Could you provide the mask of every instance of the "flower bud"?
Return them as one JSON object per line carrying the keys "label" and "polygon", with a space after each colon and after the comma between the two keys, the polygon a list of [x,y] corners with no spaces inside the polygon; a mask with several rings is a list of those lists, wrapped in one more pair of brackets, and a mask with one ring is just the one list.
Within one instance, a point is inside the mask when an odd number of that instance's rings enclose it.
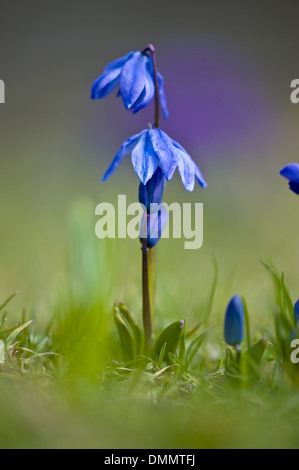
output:
{"label": "flower bud", "polygon": [[147,247],[152,248],[158,243],[161,237],[165,227],[168,221],[168,212],[165,206],[161,204],[158,211],[153,213],[145,212],[144,213],[141,220],[140,239],[141,243],[143,238],[147,237]]}
{"label": "flower bud", "polygon": [[151,209],[151,204],[159,205],[162,201],[165,184],[165,179],[163,175],[162,170],[158,167],[153,175],[146,184],[140,183],[139,188],[139,202],[145,206],[147,210],[153,212]]}
{"label": "flower bud", "polygon": [[225,317],[224,334],[226,343],[233,346],[237,345],[243,341],[244,317],[244,307],[241,298],[236,294],[230,301],[227,308]]}

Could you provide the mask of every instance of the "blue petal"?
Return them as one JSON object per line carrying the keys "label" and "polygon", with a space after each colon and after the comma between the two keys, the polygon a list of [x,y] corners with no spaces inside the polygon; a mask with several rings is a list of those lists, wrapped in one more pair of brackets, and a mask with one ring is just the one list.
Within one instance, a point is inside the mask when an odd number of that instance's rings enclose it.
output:
{"label": "blue petal", "polygon": [[241,298],[236,294],[230,301],[227,308],[225,318],[224,333],[225,337],[225,341],[230,345],[235,346],[243,341],[244,317],[244,307]]}
{"label": "blue petal", "polygon": [[184,186],[186,190],[191,191],[193,191],[195,182],[194,165],[194,163],[191,158],[188,154],[179,149],[177,149],[178,154],[179,152],[178,166],[178,170],[182,180]]}
{"label": "blue petal", "polygon": [[131,52],[122,57],[115,60],[106,65],[106,66],[103,71],[103,73],[105,73],[112,70],[113,69],[118,69],[123,67],[126,61],[130,59],[133,54],[138,51],[134,51],[132,52]]}
{"label": "blue petal", "polygon": [[168,111],[167,104],[166,96],[164,88],[164,80],[161,74],[158,71],[157,76],[158,74],[159,90],[159,96],[162,109],[164,118],[167,119],[169,115]]}
{"label": "blue petal", "polygon": [[195,176],[200,186],[204,188],[208,186],[208,185],[203,176],[198,166],[194,163],[195,169]]}
{"label": "blue petal", "polygon": [[143,135],[143,134],[148,131],[142,131],[142,132],[133,136],[129,138],[123,143],[118,152],[115,156],[111,164],[105,173],[102,179],[102,182],[106,181],[114,172],[119,166],[123,158],[131,152],[132,152],[138,141]]}
{"label": "blue petal", "polygon": [[280,174],[284,177],[288,179],[297,183],[299,183],[299,164],[297,163],[291,163],[287,165],[281,170],[280,169]]}
{"label": "blue petal", "polygon": [[145,78],[147,73],[146,69],[147,57],[143,54],[138,51],[133,53],[129,60],[127,60],[122,69],[120,80],[120,89],[124,104],[127,109],[130,109],[138,99],[143,91],[145,84]]}
{"label": "blue petal", "polygon": [[145,85],[143,90],[137,101],[134,104],[131,109],[132,109],[133,113],[137,112],[148,105],[151,101],[153,98],[155,94],[155,88],[154,81],[152,77],[152,73],[151,68],[152,70],[152,64],[151,60],[148,60],[146,66],[147,74],[146,72],[145,79]]}
{"label": "blue petal", "polygon": [[105,73],[95,80],[92,86],[91,95],[91,99],[100,99],[106,96],[117,87],[120,81],[120,77],[121,69],[114,69]]}
{"label": "blue petal", "polygon": [[[193,166],[193,172],[197,180],[201,187],[206,187],[208,186],[199,168],[185,149],[177,142],[172,139],[173,146],[180,151],[181,158],[185,159],[185,166],[188,164]],[[184,185],[187,190],[191,191],[194,189],[188,189],[185,183],[184,184],[184,179],[188,181],[188,172],[185,177],[183,172],[182,174],[180,170],[180,169],[180,165],[178,168]],[[193,186],[194,188],[193,180],[189,181],[191,187]],[[190,172],[191,174],[191,170],[189,170]]]}
{"label": "blue petal", "polygon": [[298,195],[299,195],[299,183],[291,181],[289,181],[289,186],[290,190],[291,190]]}
{"label": "blue petal", "polygon": [[158,129],[152,129],[148,132],[150,132],[152,144],[155,152],[159,158],[159,165],[161,168],[165,177],[168,181],[171,180],[175,170],[178,163],[178,153],[174,148],[172,144],[171,139],[162,130]]}
{"label": "blue petal", "polygon": [[140,179],[144,186],[153,175],[157,169],[159,162],[158,156],[156,154],[153,148],[150,136],[150,131],[146,130],[143,134],[134,148],[131,157],[133,166],[136,173]]}

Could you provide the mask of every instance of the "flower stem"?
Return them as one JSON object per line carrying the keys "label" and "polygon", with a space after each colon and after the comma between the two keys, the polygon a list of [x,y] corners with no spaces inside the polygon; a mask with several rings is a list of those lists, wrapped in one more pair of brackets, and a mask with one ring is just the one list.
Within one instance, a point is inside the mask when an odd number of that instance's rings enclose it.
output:
{"label": "flower stem", "polygon": [[154,124],[156,128],[160,128],[160,107],[159,88],[158,71],[157,67],[156,54],[154,46],[150,43],[145,50],[142,52],[145,53],[148,51],[150,52],[152,58],[153,66],[154,77],[155,93],[155,120]]}
{"label": "flower stem", "polygon": [[236,355],[237,363],[240,364],[241,356],[241,347],[238,345],[234,347],[235,351],[236,351]]}
{"label": "flower stem", "polygon": [[[156,249],[154,248],[148,249],[147,244],[147,238],[142,238],[142,275],[143,297],[143,322],[145,337],[145,346],[147,350],[151,344],[152,330],[151,308],[154,309],[155,299],[156,275]],[[160,128],[160,109],[159,86],[158,72],[155,49],[153,45],[149,44],[143,52],[145,55],[148,51],[151,55],[153,64],[153,68],[155,91],[155,119],[154,124],[155,128]],[[149,222],[149,217],[147,217],[147,225]]]}
{"label": "flower stem", "polygon": [[155,305],[156,283],[156,247],[153,247],[149,249],[148,254],[148,264],[149,288],[149,292],[151,311],[152,319],[154,316]]}
{"label": "flower stem", "polygon": [[[147,351],[149,348],[151,343],[152,331],[151,319],[150,298],[149,284],[148,265],[148,254],[147,239],[145,236],[142,240],[142,276],[143,310],[143,322],[145,338],[145,350]],[[149,222],[149,218],[147,218],[147,223]]]}

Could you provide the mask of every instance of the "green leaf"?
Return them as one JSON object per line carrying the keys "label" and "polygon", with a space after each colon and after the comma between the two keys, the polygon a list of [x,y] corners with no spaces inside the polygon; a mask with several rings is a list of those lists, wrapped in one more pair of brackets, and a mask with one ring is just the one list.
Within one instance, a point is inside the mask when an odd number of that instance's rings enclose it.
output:
{"label": "green leaf", "polygon": [[0,364],[6,363],[5,362],[5,345],[3,341],[1,339],[0,342]]}
{"label": "green leaf", "polygon": [[164,360],[169,363],[169,353],[174,354],[178,345],[180,338],[184,325],[181,321],[176,321],[163,330],[156,342],[154,348],[156,357],[159,357],[160,352],[166,342],[166,347],[164,356]]}
{"label": "green leaf", "polygon": [[6,345],[11,344],[16,337],[17,337],[19,333],[29,326],[33,321],[34,320],[31,320],[19,326],[12,331],[9,335],[6,340]]}
{"label": "green leaf", "polygon": [[184,320],[184,326],[181,332],[181,334],[179,340],[179,351],[178,358],[180,363],[182,363],[184,359],[186,350],[185,340],[186,338],[186,320]]}
{"label": "green leaf", "polygon": [[247,346],[249,349],[251,345],[250,330],[250,324],[249,315],[248,311],[247,304],[244,297],[242,297],[243,307],[244,305],[244,312],[245,320],[246,332]]}
{"label": "green leaf", "polygon": [[185,337],[188,338],[194,334],[201,326],[204,323],[202,322],[198,322],[198,323],[185,333]]}
{"label": "green leaf", "polygon": [[279,307],[281,311],[285,313],[288,312],[292,323],[293,323],[293,304],[287,289],[285,285],[284,273],[283,272],[280,278],[278,275],[272,268],[262,261],[260,261],[263,266],[267,269],[271,276],[276,290],[276,300]]}
{"label": "green leaf", "polygon": [[161,369],[165,353],[166,349],[166,343],[164,343],[164,344],[160,351],[157,363],[159,368],[160,369]]}
{"label": "green leaf", "polygon": [[260,263],[265,267],[272,277],[273,280],[277,291],[278,293],[280,290],[280,279],[273,269],[271,267],[261,260],[260,259]]}
{"label": "green leaf", "polygon": [[114,315],[115,322],[117,327],[122,347],[124,354],[126,360],[131,360],[134,356],[135,355],[134,340],[130,331],[127,325],[124,320],[118,312],[117,311]]}
{"label": "green leaf", "polygon": [[260,375],[260,365],[265,351],[267,347],[268,342],[268,338],[263,338],[254,344],[245,352],[244,357],[244,364],[247,376],[247,378],[253,379],[257,379]]}
{"label": "green leaf", "polygon": [[142,333],[139,327],[135,322],[129,311],[125,305],[121,303],[115,302],[113,310],[115,322],[117,327],[121,342],[122,347],[126,360],[130,360],[136,355],[140,354],[142,346]]}
{"label": "green leaf", "polygon": [[286,308],[289,312],[290,318],[293,324],[294,318],[294,307],[289,294],[286,288],[285,283],[284,277],[284,273],[282,273],[281,280],[281,284],[283,296],[284,304],[284,310],[286,310]]}
{"label": "green leaf", "polygon": [[121,303],[115,304],[115,308],[117,308],[120,314],[126,323],[129,328],[131,328],[131,330],[134,336],[136,344],[136,350],[137,354],[139,354],[141,350],[142,342],[142,333],[140,328],[136,323],[125,305]]}
{"label": "green leaf", "polygon": [[196,338],[192,341],[187,350],[185,363],[185,367],[188,368],[193,358],[201,346],[206,337],[208,332],[211,328],[211,327],[202,332],[197,338]]}
{"label": "green leaf", "polygon": [[267,346],[268,339],[266,338],[262,338],[248,349],[245,354],[246,357],[250,357],[254,362],[258,364],[260,363],[265,350]]}
{"label": "green leaf", "polygon": [[3,327],[7,319],[7,314],[5,311],[2,315],[0,325],[0,332],[2,332]]}
{"label": "green leaf", "polygon": [[14,292],[11,296],[10,295],[7,299],[1,306],[0,304],[0,311],[15,297],[18,293],[17,291],[15,294]]}
{"label": "green leaf", "polygon": [[289,319],[283,312],[279,311],[277,313],[276,311],[274,322],[275,320],[275,326],[277,341],[280,347],[281,352],[284,358],[288,357],[289,352],[290,334],[292,329],[292,325]]}

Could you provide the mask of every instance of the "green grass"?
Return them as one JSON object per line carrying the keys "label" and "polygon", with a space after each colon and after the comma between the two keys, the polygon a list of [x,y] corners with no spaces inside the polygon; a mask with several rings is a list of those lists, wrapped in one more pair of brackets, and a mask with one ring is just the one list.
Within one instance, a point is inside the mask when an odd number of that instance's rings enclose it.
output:
{"label": "green grass", "polygon": [[[229,280],[223,277],[223,266],[216,256],[203,256],[204,267],[197,267],[199,253],[180,253],[178,242],[162,240],[158,252],[158,285],[154,324],[156,346],[154,352],[145,354],[140,343],[141,320],[140,281],[140,254],[135,242],[130,242],[130,251],[123,256],[123,240],[99,241],[94,237],[94,220],[90,203],[82,200],[72,211],[69,224],[67,268],[57,283],[54,296],[46,302],[47,315],[39,315],[38,310],[15,312],[17,297],[4,298],[1,306],[0,351],[0,448],[227,448],[248,447],[291,448],[298,447],[299,437],[299,370],[289,362],[289,334],[292,327],[292,308],[294,300],[287,289],[284,276],[268,265],[263,266],[257,259],[255,269],[266,286],[262,310],[256,311],[256,304],[244,296],[247,318],[241,363],[236,362],[235,353],[223,342],[223,322],[225,309],[230,296]],[[190,273],[199,272],[198,277],[186,274],[188,268]],[[177,259],[172,259],[172,252],[178,252]],[[178,323],[185,319],[184,329]],[[168,274],[176,268],[178,274]],[[170,329],[160,333],[171,324]]]}

